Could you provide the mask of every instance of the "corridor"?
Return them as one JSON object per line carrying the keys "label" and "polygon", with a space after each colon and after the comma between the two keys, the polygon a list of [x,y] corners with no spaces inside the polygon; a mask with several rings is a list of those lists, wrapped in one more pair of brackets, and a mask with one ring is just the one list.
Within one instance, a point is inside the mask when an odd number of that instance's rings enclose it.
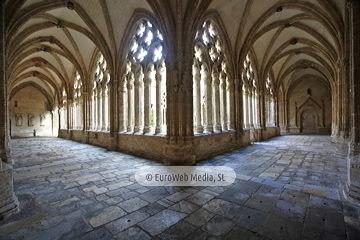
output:
{"label": "corridor", "polygon": [[288,135],[281,136],[196,163],[205,166],[227,166],[233,168],[237,175],[235,182],[226,187],[145,187],[137,183],[134,176],[137,169],[143,166],[160,165],[160,163],[105,149],[59,138],[28,138],[12,139],[11,143],[14,165],[14,190],[19,199],[21,211],[11,218],[0,221],[0,239],[205,239],[212,236],[217,239],[358,239],[360,235],[360,208],[344,199],[342,193],[347,175],[347,157],[336,150],[329,136]]}

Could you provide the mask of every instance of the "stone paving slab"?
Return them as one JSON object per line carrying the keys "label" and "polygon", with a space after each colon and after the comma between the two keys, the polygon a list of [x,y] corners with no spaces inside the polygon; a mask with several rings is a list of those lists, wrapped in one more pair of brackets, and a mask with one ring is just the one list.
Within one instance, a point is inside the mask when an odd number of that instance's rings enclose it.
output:
{"label": "stone paving slab", "polygon": [[21,211],[5,220],[0,220],[1,239],[181,239],[299,239],[358,239],[360,235],[360,207],[343,199],[342,189],[346,180],[346,155],[335,153],[329,136],[302,136],[281,136],[199,162],[196,165],[211,166],[229,166],[236,172],[237,178],[233,185],[221,187],[144,187],[136,182],[134,175],[138,168],[145,166],[161,166],[161,164],[129,155],[58,138],[32,138],[12,140],[12,151],[14,162],[14,189],[19,199]]}

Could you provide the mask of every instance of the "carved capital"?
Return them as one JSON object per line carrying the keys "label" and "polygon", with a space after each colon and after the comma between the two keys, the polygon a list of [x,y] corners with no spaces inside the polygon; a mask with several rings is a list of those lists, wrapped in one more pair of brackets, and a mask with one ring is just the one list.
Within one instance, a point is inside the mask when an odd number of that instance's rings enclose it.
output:
{"label": "carved capital", "polygon": [[151,84],[152,80],[150,77],[146,76],[143,81],[144,81],[144,84],[149,85]]}
{"label": "carved capital", "polygon": [[129,83],[126,85],[128,90],[132,90],[133,88],[133,84]]}
{"label": "carved capital", "polygon": [[204,83],[209,85],[209,87],[212,83],[212,78],[208,76],[204,78]]}
{"label": "carved capital", "polygon": [[213,82],[213,86],[218,87],[220,85],[220,81],[217,77],[217,79],[214,79]]}
{"label": "carved capital", "polygon": [[137,87],[139,87],[141,83],[137,78],[134,82],[134,86]]}

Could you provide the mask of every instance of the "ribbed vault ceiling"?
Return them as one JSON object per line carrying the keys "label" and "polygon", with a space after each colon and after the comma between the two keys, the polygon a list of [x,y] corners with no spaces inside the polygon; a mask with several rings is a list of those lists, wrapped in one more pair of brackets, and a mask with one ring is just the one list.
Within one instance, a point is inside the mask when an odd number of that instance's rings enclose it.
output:
{"label": "ribbed vault ceiling", "polygon": [[[70,10],[67,1],[57,0],[52,1],[48,0],[7,0],[6,4],[7,12],[7,48],[9,91],[27,82],[34,82],[55,98],[60,96],[63,87],[71,92],[75,74],[77,70],[83,79],[89,79],[93,60],[98,51],[103,53],[110,67],[114,69],[118,64],[121,46],[135,10],[140,9],[153,15],[161,22],[173,20],[175,13],[175,1],[155,0],[132,0],[127,1],[105,0],[72,0],[75,10]],[[215,12],[220,20],[225,34],[224,38],[228,39],[230,56],[235,73],[240,76],[242,62],[247,54],[251,55],[258,79],[264,79],[269,73],[274,86],[274,92],[278,94],[279,88],[284,94],[296,81],[312,76],[323,79],[333,90],[336,75],[335,68],[339,61],[343,59],[344,45],[343,37],[345,13],[345,1],[327,0],[231,0],[227,1],[219,0],[208,1],[198,0],[192,16],[194,21],[203,21],[207,13]],[[191,1],[182,1],[182,9],[184,13]],[[168,10],[161,11],[162,6]]]}

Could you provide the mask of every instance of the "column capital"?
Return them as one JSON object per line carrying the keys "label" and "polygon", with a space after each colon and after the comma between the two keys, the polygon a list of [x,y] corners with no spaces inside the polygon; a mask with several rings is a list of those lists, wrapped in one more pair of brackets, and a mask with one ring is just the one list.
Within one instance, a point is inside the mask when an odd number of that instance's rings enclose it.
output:
{"label": "column capital", "polygon": [[205,84],[209,84],[210,86],[212,83],[212,78],[210,76],[206,76],[204,80]]}
{"label": "column capital", "polygon": [[217,79],[214,79],[212,82],[214,87],[215,85],[216,87],[220,85],[220,81],[217,77]]}
{"label": "column capital", "polygon": [[135,87],[139,87],[141,83],[137,78],[135,81],[134,79],[134,83],[133,83]]}
{"label": "column capital", "polygon": [[132,90],[133,88],[133,84],[131,83],[127,83],[126,87],[127,87],[128,90]]}
{"label": "column capital", "polygon": [[151,84],[152,80],[150,76],[145,76],[143,80],[144,84],[149,85]]}

